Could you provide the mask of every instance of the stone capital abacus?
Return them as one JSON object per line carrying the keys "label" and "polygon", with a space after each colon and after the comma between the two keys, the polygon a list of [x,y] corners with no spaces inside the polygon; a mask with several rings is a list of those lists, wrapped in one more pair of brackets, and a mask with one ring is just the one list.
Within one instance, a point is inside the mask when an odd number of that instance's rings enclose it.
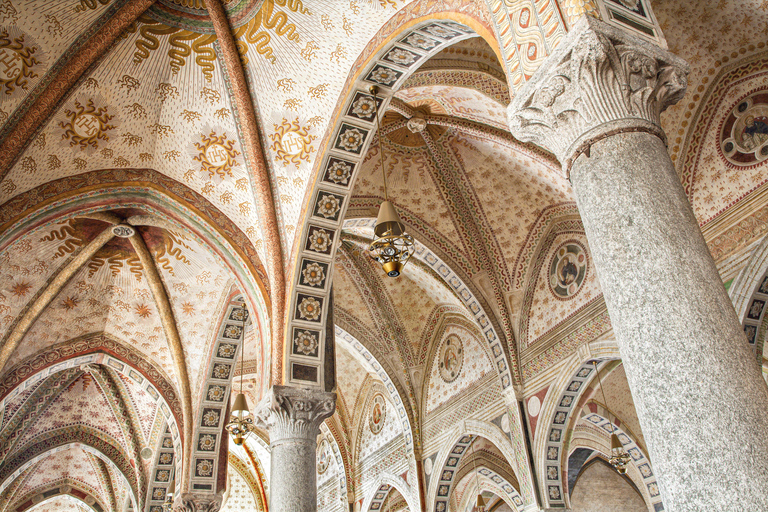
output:
{"label": "stone capital abacus", "polygon": [[314,441],[319,431],[320,424],[334,413],[336,405],[336,394],[312,389],[287,386],[273,386],[259,405],[256,411],[257,423],[268,430],[270,435],[270,442],[274,444],[283,440],[302,439]]}
{"label": "stone capital abacus", "polygon": [[657,46],[591,17],[584,17],[544,62],[534,76],[518,93],[508,108],[508,115],[512,134],[521,141],[534,143],[554,153],[568,176],[572,162],[582,153],[589,154],[589,148],[593,142],[616,133],[642,131],[653,133],[664,140],[665,136],[660,126],[660,113],[683,97],[687,86],[688,65],[681,59]]}

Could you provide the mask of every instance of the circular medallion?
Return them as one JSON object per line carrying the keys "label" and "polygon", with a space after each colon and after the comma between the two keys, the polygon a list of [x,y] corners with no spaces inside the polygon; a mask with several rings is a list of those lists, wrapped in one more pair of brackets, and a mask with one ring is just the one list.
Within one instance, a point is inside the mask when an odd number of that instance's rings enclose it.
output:
{"label": "circular medallion", "polygon": [[322,439],[319,447],[317,453],[317,472],[321,474],[325,473],[330,465],[331,455],[330,445],[326,439]]}
{"label": "circular medallion", "polygon": [[531,417],[537,417],[539,413],[541,408],[541,404],[540,399],[536,396],[534,396],[529,399],[528,404],[528,412]]}
{"label": "circular medallion", "polygon": [[148,447],[144,447],[141,451],[140,454],[143,459],[146,460],[150,459],[152,457],[153,453],[152,449]]}
{"label": "circular medallion", "polygon": [[445,341],[439,353],[439,370],[441,378],[448,383],[452,382],[459,376],[463,363],[463,348],[461,340],[456,335],[450,335]]}
{"label": "circular medallion", "polygon": [[85,139],[87,139],[96,136],[100,130],[100,121],[96,115],[86,113],[82,113],[77,116],[72,124],[76,134]]}
{"label": "circular medallion", "polygon": [[768,159],[768,90],[762,90],[751,94],[738,102],[731,110],[722,125],[719,149],[722,155],[732,167],[748,168],[758,164]]}
{"label": "circular medallion", "polygon": [[382,394],[378,394],[373,397],[369,419],[369,425],[374,435],[380,433],[383,428],[386,417],[386,402]]}
{"label": "circular medallion", "polygon": [[424,470],[427,476],[431,475],[433,467],[433,462],[431,458],[427,458],[424,462]]}
{"label": "circular medallion", "polygon": [[135,230],[130,226],[121,224],[112,227],[112,233],[116,236],[122,238],[126,238],[130,237],[135,234]]}
{"label": "circular medallion", "polygon": [[0,79],[7,81],[15,79],[22,71],[23,62],[18,52],[7,48],[0,48],[0,60],[3,64],[0,68]]}
{"label": "circular medallion", "polygon": [[550,263],[550,277],[549,282],[552,293],[557,297],[563,299],[567,299],[573,297],[580,289],[584,281],[587,271],[587,259],[586,252],[580,243],[573,241],[568,241],[560,246],[555,252]]}
{"label": "circular medallion", "polygon": [[205,158],[212,166],[219,167],[226,164],[229,160],[229,155],[226,149],[220,144],[216,143],[211,143],[205,150]]}

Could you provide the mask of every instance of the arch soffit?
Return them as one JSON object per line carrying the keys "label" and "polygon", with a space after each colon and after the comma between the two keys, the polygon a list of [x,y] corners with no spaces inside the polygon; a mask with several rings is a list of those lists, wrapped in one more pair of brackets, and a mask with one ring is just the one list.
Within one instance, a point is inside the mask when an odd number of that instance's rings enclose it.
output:
{"label": "arch soffit", "polygon": [[361,510],[365,512],[369,512],[374,503],[382,504],[386,499],[392,489],[396,489],[406,500],[409,510],[415,511],[420,509],[417,495],[413,496],[411,487],[402,477],[385,472],[383,472],[379,477],[376,484],[373,488],[373,492],[368,495],[365,499]]}
{"label": "arch soffit", "polygon": [[[243,302],[242,294],[235,292],[230,294],[221,315],[217,320],[217,326],[206,365],[205,378],[200,380],[199,401],[195,410],[194,429],[192,440],[191,465],[197,467],[197,460],[205,460],[215,468],[220,468],[228,463],[222,453],[221,444],[226,442],[227,436],[223,435],[222,428],[227,418],[232,381],[234,377],[237,358],[243,348],[244,326],[248,320],[251,309],[245,310],[238,305]],[[219,471],[210,471],[208,475],[195,470],[189,472],[189,488],[207,488],[215,492],[223,483],[219,477]]]}
{"label": "arch soffit", "polygon": [[[514,511],[522,511],[524,504],[522,499],[507,478],[498,472],[491,469],[484,464],[482,454],[478,454],[478,458],[477,473],[483,476],[483,478],[478,478],[479,486],[474,486],[476,490],[481,492],[485,490],[492,492],[505,503]],[[452,493],[450,500],[454,505],[456,510],[471,510],[473,505],[472,502],[476,497],[476,493],[468,492],[471,480],[463,495],[460,503],[456,504],[455,493]],[[456,486],[466,479],[475,479],[474,474],[475,468],[469,468],[469,471],[464,471],[457,475]]]}
{"label": "arch soffit", "polygon": [[[438,500],[444,502],[446,508],[459,464],[473,442],[479,437],[484,438],[496,447],[503,456],[513,475],[520,481],[520,477],[515,472],[517,460],[514,447],[509,439],[499,427],[492,423],[480,420],[468,419],[456,426],[447,438],[455,440],[450,443],[446,443],[435,459],[427,492],[427,506],[437,512]],[[447,469],[449,474],[444,481],[442,477]],[[525,501],[519,494],[521,501]]]}
{"label": "arch soffit", "polygon": [[758,360],[765,367],[768,362],[763,357],[765,339],[768,328],[768,316],[765,312],[768,301],[768,237],[765,237],[753,251],[747,263],[732,283],[728,291],[738,317],[742,324],[749,345],[754,348]]}
{"label": "arch soffit", "polygon": [[[395,16],[371,43],[353,67],[340,98],[331,129],[325,135],[318,154],[324,154],[323,158],[317,160],[312,173],[314,184],[308,191],[300,217],[301,229],[297,231],[290,267],[292,271],[289,328],[285,331],[292,337],[286,340],[285,347],[292,346],[296,330],[303,325],[322,325],[327,314],[332,276],[332,263],[339,243],[341,226],[356,172],[373,137],[375,121],[371,115],[366,118],[353,112],[351,106],[357,97],[369,97],[368,85],[376,85],[380,88],[381,107],[385,108],[397,88],[413,71],[418,61],[425,61],[445,47],[475,35],[474,29],[451,20],[435,21],[433,15],[405,20],[407,8]],[[292,368],[296,365],[287,348],[284,355],[286,361],[284,381],[319,387],[324,383],[323,368],[319,358],[314,366],[316,377],[314,381],[298,379]],[[314,263],[328,265],[328,275],[317,284],[309,286],[302,279],[302,269]],[[332,194],[339,200],[340,208],[332,215],[320,215],[317,204],[322,195]],[[412,55],[413,62],[401,65],[386,57],[395,47],[395,43]],[[431,41],[424,49],[406,43],[407,33],[417,33]],[[319,311],[310,317],[301,314],[298,305],[304,300],[313,301]],[[328,169],[336,162],[345,168],[346,180],[332,179]],[[319,346],[319,354],[324,353],[325,333],[319,330],[314,332]],[[460,19],[479,28],[483,27],[464,14]],[[342,140],[344,133],[353,138]],[[391,33],[382,41],[382,33]],[[318,236],[323,241],[322,245],[317,245]],[[346,143],[356,138],[353,145]],[[396,19],[400,25],[392,24]]]}
{"label": "arch soffit", "polygon": [[[570,416],[577,407],[589,383],[595,376],[592,360],[612,360],[619,359],[618,347],[612,344],[603,343],[595,345],[595,351],[600,353],[590,355],[589,347],[584,351],[580,350],[565,362],[558,373],[558,377],[550,386],[542,402],[533,443],[533,459],[545,462],[538,465],[538,482],[547,482],[543,500],[550,506],[565,506],[562,476],[563,458],[562,453],[567,444],[566,439]],[[549,478],[550,473],[553,478]]]}
{"label": "arch soffit", "polygon": [[[357,354],[356,358],[368,372],[378,376],[383,385],[384,391],[397,412],[405,440],[407,453],[413,454],[415,448],[414,443],[418,443],[419,437],[418,430],[411,426],[416,426],[416,420],[412,415],[410,407],[404,407],[404,393],[398,381],[391,379],[387,369],[378,361],[377,357],[352,334],[343,327],[335,325],[335,336],[336,342],[342,345],[353,356]],[[353,441],[352,453],[356,453],[355,449]],[[354,425],[358,418],[352,418]],[[336,321],[340,320],[337,315]]]}

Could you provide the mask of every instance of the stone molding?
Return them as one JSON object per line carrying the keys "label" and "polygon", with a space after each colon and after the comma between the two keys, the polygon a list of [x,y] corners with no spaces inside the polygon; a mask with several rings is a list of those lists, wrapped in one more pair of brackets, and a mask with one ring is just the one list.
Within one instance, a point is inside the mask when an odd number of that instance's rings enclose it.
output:
{"label": "stone molding", "polygon": [[336,404],[336,394],[312,389],[276,385],[271,388],[257,408],[256,413],[256,423],[268,430],[270,435],[270,441],[273,446],[281,441],[300,440],[315,442],[321,423],[335,412]]}
{"label": "stone molding", "polygon": [[218,494],[213,495],[209,494],[186,493],[181,495],[180,503],[173,509],[178,512],[217,512],[220,510],[222,503],[222,496]]}
{"label": "stone molding", "polygon": [[612,134],[630,131],[647,131],[665,139],[660,123],[660,113],[680,100],[685,95],[689,66],[682,59],[658,47],[593,18],[583,17],[551,56],[547,58],[534,77],[518,93],[508,108],[508,115],[512,134],[523,142],[532,142],[553,152],[560,162],[567,177],[572,163],[582,152],[588,156],[591,144]]}

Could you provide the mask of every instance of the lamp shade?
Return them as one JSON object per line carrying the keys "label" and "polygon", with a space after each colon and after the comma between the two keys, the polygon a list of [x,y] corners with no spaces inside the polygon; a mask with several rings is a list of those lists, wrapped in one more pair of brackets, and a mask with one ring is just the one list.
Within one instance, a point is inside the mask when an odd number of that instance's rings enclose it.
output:
{"label": "lamp shade", "polygon": [[238,393],[236,396],[231,413],[234,416],[241,418],[243,418],[251,414],[248,408],[246,398],[243,393]]}
{"label": "lamp shade", "polygon": [[618,449],[619,450],[623,450],[623,445],[620,440],[616,434],[612,434],[611,437],[611,449],[614,450]]}
{"label": "lamp shade", "polygon": [[386,200],[381,203],[374,231],[376,237],[381,237],[387,235],[401,236],[405,232],[405,228],[396,211],[393,204],[390,201]]}

